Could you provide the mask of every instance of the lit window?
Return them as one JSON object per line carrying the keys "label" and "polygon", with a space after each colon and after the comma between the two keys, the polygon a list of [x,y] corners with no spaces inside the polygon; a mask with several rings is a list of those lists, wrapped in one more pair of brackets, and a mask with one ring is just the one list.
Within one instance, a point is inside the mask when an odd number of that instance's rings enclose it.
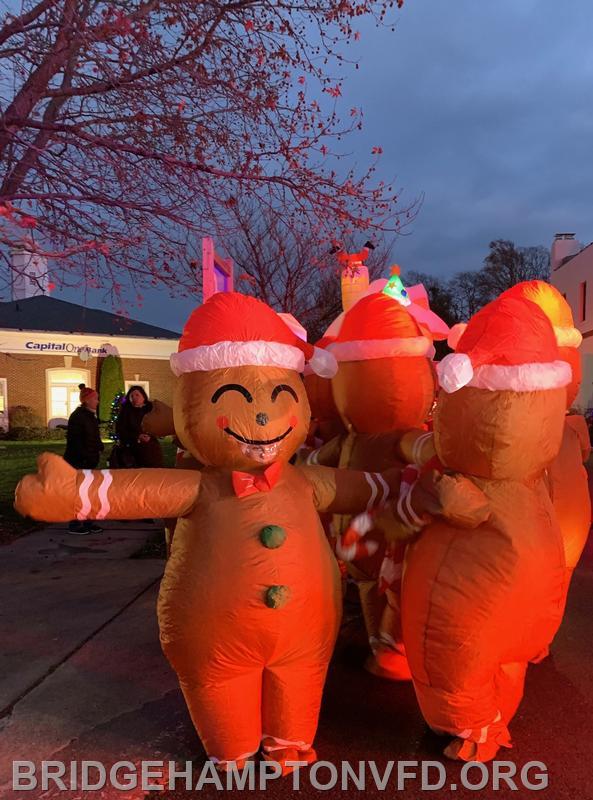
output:
{"label": "lit window", "polygon": [[3,378],[0,378],[0,427],[3,421],[2,417],[7,414],[8,405],[7,402],[7,379]]}
{"label": "lit window", "polygon": [[47,369],[46,374],[48,417],[49,424],[58,424],[67,422],[70,415],[80,404],[80,396],[79,384],[89,385],[89,370],[63,369]]}
{"label": "lit window", "polygon": [[579,305],[580,309],[580,319],[583,323],[586,319],[587,289],[587,282],[585,281],[580,284],[580,301]]}

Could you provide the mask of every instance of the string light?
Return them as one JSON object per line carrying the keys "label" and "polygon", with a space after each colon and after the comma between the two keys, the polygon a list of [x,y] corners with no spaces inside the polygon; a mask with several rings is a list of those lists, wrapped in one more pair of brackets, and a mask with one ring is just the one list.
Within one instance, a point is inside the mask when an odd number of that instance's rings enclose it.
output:
{"label": "string light", "polygon": [[111,405],[110,418],[108,424],[108,433],[109,439],[115,442],[119,440],[116,431],[116,422],[125,394],[119,391],[115,396]]}

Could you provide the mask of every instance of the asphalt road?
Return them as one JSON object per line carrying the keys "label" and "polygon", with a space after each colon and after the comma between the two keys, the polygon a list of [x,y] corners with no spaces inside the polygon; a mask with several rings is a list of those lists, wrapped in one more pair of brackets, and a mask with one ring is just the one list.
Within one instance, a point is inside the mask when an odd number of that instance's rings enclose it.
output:
{"label": "asphalt road", "polygon": [[[515,747],[500,756],[516,767],[515,791],[502,783],[500,789],[493,789],[494,770],[489,766],[483,790],[463,788],[462,765],[441,758],[445,742],[428,730],[419,712],[411,684],[396,684],[373,677],[361,668],[366,655],[360,618],[351,613],[330,669],[316,744],[318,758],[339,771],[335,788],[315,788],[313,781],[331,785],[332,767],[317,765],[312,773],[302,770],[299,791],[293,789],[293,777],[270,780],[265,790],[256,789],[246,794],[270,799],[359,796],[361,791],[351,781],[341,789],[341,763],[347,761],[357,771],[359,761],[366,761],[366,796],[424,798],[420,775],[398,788],[396,764],[383,791],[376,786],[370,761],[380,779],[391,762],[438,762],[446,772],[444,787],[427,795],[440,798],[526,798],[534,795],[549,800],[593,800],[593,543],[591,539],[573,580],[564,622],[549,656],[542,664],[530,666],[524,701],[511,727]],[[83,639],[73,653],[48,670],[27,690],[0,721],[0,742],[12,758],[50,759],[66,762],[90,759],[109,765],[124,759],[137,767],[141,760],[192,762],[194,786],[206,758],[191,724],[176,681],[160,652],[154,607],[157,589],[153,576],[145,576],[146,590],[111,620]],[[69,603],[64,593],[67,569],[79,577],[78,604],[70,602],[71,615],[80,622],[115,590],[113,576],[100,598],[94,595],[83,568],[88,560],[111,576],[107,538],[97,537],[97,551],[71,556],[54,543],[55,552],[39,575],[40,600],[35,605],[46,619],[50,590]],[[138,789],[64,792],[54,788],[47,792],[9,792],[5,797],[113,800],[138,800],[146,794]],[[536,792],[521,783],[521,768],[534,760],[544,764],[548,785]],[[180,780],[175,791],[150,792],[149,796],[169,799],[190,797]],[[31,602],[23,594],[19,623],[17,603],[5,620],[18,625]],[[222,791],[207,783],[193,796],[220,797]],[[484,775],[475,767],[467,773],[467,780],[478,787]],[[45,544],[35,550],[39,559],[47,559]],[[38,645],[60,640],[40,635]],[[434,765],[428,774],[432,782],[439,776]],[[534,784],[541,769],[526,775]],[[56,619],[65,618],[56,606]],[[40,650],[32,640],[27,647]]]}

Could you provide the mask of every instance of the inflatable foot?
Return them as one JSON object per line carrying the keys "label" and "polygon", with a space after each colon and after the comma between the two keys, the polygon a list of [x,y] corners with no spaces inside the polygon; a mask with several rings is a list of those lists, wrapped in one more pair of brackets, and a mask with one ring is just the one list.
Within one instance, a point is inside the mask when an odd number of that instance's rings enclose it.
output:
{"label": "inflatable foot", "polygon": [[378,651],[375,655],[371,654],[365,661],[364,668],[374,676],[393,681],[411,681],[412,677],[406,656],[392,650],[388,651]]}
{"label": "inflatable foot", "polygon": [[316,751],[312,748],[305,750],[300,750],[295,747],[285,747],[285,748],[274,750],[270,752],[263,751],[263,760],[278,763],[282,769],[282,776],[290,775],[296,767],[290,762],[304,762],[308,764],[314,763],[317,759]]}
{"label": "inflatable foot", "polygon": [[255,754],[243,756],[235,760],[223,760],[211,759],[214,763],[217,771],[223,773],[229,772],[234,768],[240,771],[249,763],[256,761]]}
{"label": "inflatable foot", "polygon": [[547,658],[550,654],[549,647],[545,647],[539,654],[530,660],[530,663],[536,664],[540,663]]}
{"label": "inflatable foot", "polygon": [[473,731],[464,731],[462,735],[455,738],[444,750],[444,755],[453,760],[486,762],[494,759],[501,747],[511,749],[513,744],[507,727],[501,720],[497,721],[484,728]]}

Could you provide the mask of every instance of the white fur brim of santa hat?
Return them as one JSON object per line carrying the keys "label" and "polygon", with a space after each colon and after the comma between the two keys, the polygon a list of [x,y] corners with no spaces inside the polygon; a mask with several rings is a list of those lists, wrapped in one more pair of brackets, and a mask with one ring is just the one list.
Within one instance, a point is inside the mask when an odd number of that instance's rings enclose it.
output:
{"label": "white fur brim of santa hat", "polygon": [[[210,345],[201,346],[185,350],[172,354],[170,360],[173,373],[177,376],[187,372],[200,371],[209,371],[223,368],[249,366],[276,367],[303,372],[305,365],[305,353],[297,347],[281,343],[257,340],[247,342],[223,341]],[[322,377],[332,378],[337,370],[337,364],[333,356],[320,348],[315,348],[309,363],[311,369]]]}
{"label": "white fur brim of santa hat", "polygon": [[417,337],[386,339],[370,339],[331,343],[326,350],[331,352],[338,362],[349,361],[363,361],[383,358],[398,357],[427,356],[434,352],[432,341],[424,336]]}
{"label": "white fur brim of santa hat", "polygon": [[553,362],[512,365],[486,364],[474,369],[470,357],[464,353],[452,353],[436,364],[440,387],[447,393],[452,393],[466,386],[494,391],[504,391],[525,392],[563,388],[571,382],[572,370],[567,362],[558,360]]}

